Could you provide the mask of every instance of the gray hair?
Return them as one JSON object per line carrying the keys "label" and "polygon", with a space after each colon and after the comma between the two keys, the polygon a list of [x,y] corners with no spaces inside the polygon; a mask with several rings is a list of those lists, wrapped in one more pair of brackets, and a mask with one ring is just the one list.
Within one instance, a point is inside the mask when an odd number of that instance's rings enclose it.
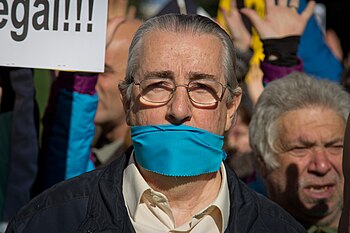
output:
{"label": "gray hair", "polygon": [[269,83],[259,98],[254,110],[253,116],[249,126],[249,134],[250,144],[255,154],[261,157],[268,169],[276,169],[279,165],[275,157],[276,152],[275,144],[278,134],[278,120],[280,116],[286,112],[312,106],[317,106],[326,107],[335,111],[340,117],[344,119],[344,126],[349,113],[350,103],[350,95],[339,85],[327,80],[318,80],[304,73],[294,72],[281,79]]}
{"label": "gray hair", "polygon": [[241,87],[239,89],[236,74],[236,57],[234,47],[230,37],[220,26],[210,19],[206,17],[198,15],[168,14],[152,18],[144,22],[136,32],[129,49],[129,54],[125,80],[119,85],[120,91],[126,100],[127,106],[130,102],[131,96],[131,88],[134,80],[133,78],[139,67],[140,59],[139,54],[142,41],[146,34],[153,31],[184,33],[192,33],[193,35],[202,34],[208,34],[213,35],[220,39],[224,49],[223,58],[224,63],[223,65],[226,84],[230,94],[228,99],[228,103],[232,102],[233,97],[241,94]]}

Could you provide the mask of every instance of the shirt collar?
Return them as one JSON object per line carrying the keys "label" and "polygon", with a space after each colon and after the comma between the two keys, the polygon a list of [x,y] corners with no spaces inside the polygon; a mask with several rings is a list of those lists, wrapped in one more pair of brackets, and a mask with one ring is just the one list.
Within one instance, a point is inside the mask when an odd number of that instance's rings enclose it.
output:
{"label": "shirt collar", "polygon": [[123,187],[122,189],[126,204],[128,208],[131,217],[134,219],[136,211],[141,199],[143,193],[147,190],[151,189],[138,170],[135,161],[134,156],[134,152],[132,152],[128,165],[124,171],[123,182]]}
{"label": "shirt collar", "polygon": [[220,211],[222,218],[222,232],[225,230],[228,224],[229,217],[230,211],[230,200],[229,189],[228,185],[226,172],[224,164],[222,163],[220,168],[221,170],[222,180],[220,189],[217,197],[211,205],[216,206]]}
{"label": "shirt collar", "polygon": [[[140,204],[142,195],[148,190],[155,192],[151,188],[144,179],[137,168],[134,157],[134,153],[132,152],[128,165],[124,171],[123,182],[123,194],[125,199],[125,203],[129,211],[130,217],[134,219],[137,211],[138,205]],[[220,211],[222,219],[222,227],[221,231],[223,232],[226,228],[228,224],[229,215],[230,211],[230,200],[229,191],[226,172],[224,164],[222,163],[220,168],[222,177],[221,186],[217,198],[206,208],[197,215],[203,214],[207,210],[213,206],[217,207]]]}
{"label": "shirt collar", "polygon": [[100,148],[92,148],[92,151],[95,155],[100,163],[105,164],[116,151],[123,145],[124,141],[125,140],[117,140],[107,144]]}

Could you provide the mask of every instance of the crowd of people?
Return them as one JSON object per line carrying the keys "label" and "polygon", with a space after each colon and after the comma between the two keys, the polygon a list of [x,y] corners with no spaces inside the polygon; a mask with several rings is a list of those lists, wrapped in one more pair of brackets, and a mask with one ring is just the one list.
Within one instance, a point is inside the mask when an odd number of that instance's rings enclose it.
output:
{"label": "crowd of people", "polygon": [[[237,0],[230,1],[229,7],[218,7],[225,24],[220,23],[191,1],[170,0],[157,13],[146,18],[138,17],[138,9],[124,0],[109,1],[106,38],[105,71],[101,73],[55,71],[43,120],[42,139],[39,143],[39,115],[34,96],[33,71],[27,68],[0,68],[1,101],[0,106],[0,153],[4,155],[0,165],[0,232],[174,232],[306,232],[311,233],[350,232],[349,153],[350,119],[347,124],[350,109],[347,62],[339,59],[333,45],[329,45],[313,14],[316,2],[303,0],[264,0],[264,13],[245,7]],[[252,57],[259,52],[251,48],[254,39],[253,30],[261,41],[263,59],[257,64]]]}

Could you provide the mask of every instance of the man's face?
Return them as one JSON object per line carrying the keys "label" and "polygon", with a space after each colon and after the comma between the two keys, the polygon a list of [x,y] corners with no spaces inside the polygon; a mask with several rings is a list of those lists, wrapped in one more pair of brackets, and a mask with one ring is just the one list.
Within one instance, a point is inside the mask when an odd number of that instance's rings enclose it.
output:
{"label": "man's face", "polygon": [[110,127],[115,127],[125,122],[125,117],[118,87],[118,83],[124,79],[125,75],[127,61],[128,51],[131,41],[133,35],[139,25],[139,22],[127,21],[118,27],[111,42],[106,49],[105,62],[105,72],[99,75],[96,86],[96,90],[98,95],[98,102],[97,111],[95,117],[95,123],[98,125]]}
{"label": "man's face", "polygon": [[112,47],[106,51],[106,59],[105,72],[99,75],[98,80],[96,85],[96,89],[98,96],[98,105],[96,114],[95,119],[95,123],[99,125],[117,124],[124,119],[124,114],[118,88],[117,87],[118,83],[124,78],[126,63],[127,50],[123,48],[122,42],[114,41],[109,45],[114,47]]}
{"label": "man's face", "polygon": [[[197,79],[204,76],[210,76],[217,81],[225,85],[222,54],[223,50],[219,39],[211,35],[194,35],[166,32],[152,31],[146,35],[143,39],[140,51],[140,66],[135,75],[135,82],[141,81],[151,74],[155,73],[164,78],[173,80],[178,84],[187,84],[190,80]],[[144,101],[140,101],[140,93],[139,86],[134,85],[131,103],[128,110],[128,124],[134,125],[183,124],[203,129],[216,134],[222,135],[231,125],[233,115],[240,101],[240,97],[236,97],[231,104],[227,104],[228,89],[226,90],[222,99],[215,106],[209,107],[199,107],[194,105],[189,98],[185,87],[178,87],[172,99],[168,102],[159,106],[153,106]]]}
{"label": "man's face", "polygon": [[345,126],[345,121],[332,110],[328,108],[314,107],[310,107],[288,112],[281,116],[278,123],[279,132],[276,144],[279,152],[276,157],[280,167],[272,171],[268,171],[266,178],[271,199],[277,202],[298,219],[304,222],[330,226],[337,226],[342,208],[343,181],[342,170],[342,149]]}

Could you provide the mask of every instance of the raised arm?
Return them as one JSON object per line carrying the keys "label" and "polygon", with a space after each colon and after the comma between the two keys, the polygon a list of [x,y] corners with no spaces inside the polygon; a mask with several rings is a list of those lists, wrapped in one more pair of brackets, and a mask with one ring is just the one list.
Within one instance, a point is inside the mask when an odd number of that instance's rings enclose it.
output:
{"label": "raised arm", "polygon": [[300,38],[313,11],[316,2],[310,1],[305,9],[300,14],[296,11],[299,6],[299,0],[291,0],[288,5],[286,0],[279,0],[276,4],[274,0],[265,0],[266,8],[266,13],[264,18],[261,18],[254,10],[246,8],[240,10],[249,18],[262,40],[265,58],[261,65],[261,68],[264,74],[264,82],[265,84],[271,81],[282,77],[294,71],[303,71],[303,63],[297,56],[297,54]]}
{"label": "raised arm", "polygon": [[241,12],[249,18],[253,25],[256,29],[261,39],[281,38],[289,36],[301,36],[306,26],[307,22],[311,16],[315,5],[315,1],[310,1],[307,6],[301,14],[298,13],[297,10],[299,6],[299,0],[291,0],[289,4],[287,4],[287,0],[278,0],[276,5],[274,0],[265,0],[266,12],[265,17],[261,18],[253,9],[245,8],[241,9]]}

